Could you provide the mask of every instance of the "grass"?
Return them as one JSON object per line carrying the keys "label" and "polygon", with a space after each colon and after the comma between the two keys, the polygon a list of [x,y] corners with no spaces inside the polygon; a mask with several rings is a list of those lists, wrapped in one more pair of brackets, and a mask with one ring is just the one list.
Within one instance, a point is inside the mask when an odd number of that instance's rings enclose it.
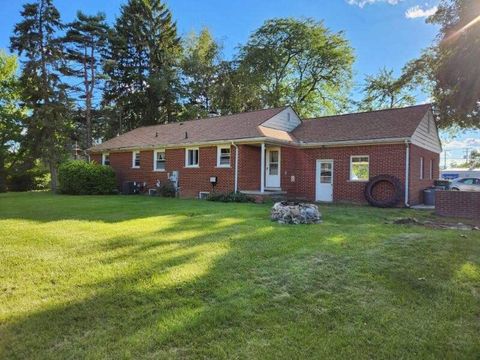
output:
{"label": "grass", "polygon": [[386,210],[355,206],[321,206],[325,222],[319,225],[299,226],[278,225],[268,220],[269,205],[211,203],[202,201],[118,196],[77,197],[57,196],[46,193],[0,194],[0,358],[37,359],[66,358],[255,358],[261,359],[332,358],[346,359],[399,358],[477,358],[480,353],[480,232],[426,229],[422,227],[386,224],[388,220],[401,216],[432,217],[412,210]]}

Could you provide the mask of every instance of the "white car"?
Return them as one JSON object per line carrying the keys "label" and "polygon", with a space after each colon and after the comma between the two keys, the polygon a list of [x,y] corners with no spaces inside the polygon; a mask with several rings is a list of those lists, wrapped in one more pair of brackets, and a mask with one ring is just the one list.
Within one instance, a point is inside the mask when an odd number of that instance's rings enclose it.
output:
{"label": "white car", "polygon": [[450,187],[451,190],[462,191],[480,191],[480,178],[477,178],[470,177],[466,178],[462,178],[456,179],[451,182]]}

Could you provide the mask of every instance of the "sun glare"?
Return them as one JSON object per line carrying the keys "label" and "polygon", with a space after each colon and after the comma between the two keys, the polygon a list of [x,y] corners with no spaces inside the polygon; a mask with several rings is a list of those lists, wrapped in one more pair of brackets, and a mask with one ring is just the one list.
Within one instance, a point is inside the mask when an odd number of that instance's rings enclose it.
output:
{"label": "sun glare", "polygon": [[448,41],[460,35],[460,34],[476,24],[480,22],[480,15],[458,30],[456,31],[446,38],[445,39],[444,41]]}

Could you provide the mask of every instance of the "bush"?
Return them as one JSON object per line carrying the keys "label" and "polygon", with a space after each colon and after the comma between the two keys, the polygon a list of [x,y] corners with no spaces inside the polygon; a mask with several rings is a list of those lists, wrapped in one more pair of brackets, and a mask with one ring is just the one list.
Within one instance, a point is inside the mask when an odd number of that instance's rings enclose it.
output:
{"label": "bush", "polygon": [[65,194],[80,195],[90,195],[111,194],[116,192],[116,182],[115,173],[111,167],[96,164],[92,162],[91,163],[80,160],[74,160],[63,163],[58,169],[59,186],[60,192]]}
{"label": "bush", "polygon": [[7,190],[10,191],[20,192],[20,191],[43,190],[48,189],[50,185],[50,175],[48,171],[44,168],[40,162],[34,164],[33,168],[26,170],[21,166],[18,166],[12,169],[10,169],[7,175],[6,182]]}
{"label": "bush", "polygon": [[254,200],[250,197],[240,192],[232,192],[228,193],[210,193],[208,197],[207,198],[208,201],[227,202],[234,202],[238,203],[253,202]]}
{"label": "bush", "polygon": [[168,181],[168,182],[160,186],[157,190],[158,195],[165,197],[175,197],[176,195],[176,190],[172,182]]}

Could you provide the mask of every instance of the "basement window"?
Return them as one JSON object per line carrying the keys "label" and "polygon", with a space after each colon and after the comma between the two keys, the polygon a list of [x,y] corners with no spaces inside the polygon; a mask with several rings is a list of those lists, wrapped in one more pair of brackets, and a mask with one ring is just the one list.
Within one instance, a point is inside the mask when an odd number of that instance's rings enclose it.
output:
{"label": "basement window", "polygon": [[369,156],[361,155],[363,156],[351,156],[350,161],[350,181],[369,181]]}
{"label": "basement window", "polygon": [[231,150],[230,146],[218,146],[217,149],[217,167],[230,167]]}
{"label": "basement window", "polygon": [[102,165],[106,165],[109,166],[110,164],[110,157],[109,153],[103,153],[102,156]]}
{"label": "basement window", "polygon": [[154,170],[157,171],[165,171],[166,158],[165,155],[165,150],[156,150],[154,153]]}
{"label": "basement window", "polygon": [[199,167],[199,148],[188,148],[186,149],[185,160],[185,167]]}
{"label": "basement window", "polygon": [[140,151],[133,151],[132,154],[132,168],[140,168]]}

